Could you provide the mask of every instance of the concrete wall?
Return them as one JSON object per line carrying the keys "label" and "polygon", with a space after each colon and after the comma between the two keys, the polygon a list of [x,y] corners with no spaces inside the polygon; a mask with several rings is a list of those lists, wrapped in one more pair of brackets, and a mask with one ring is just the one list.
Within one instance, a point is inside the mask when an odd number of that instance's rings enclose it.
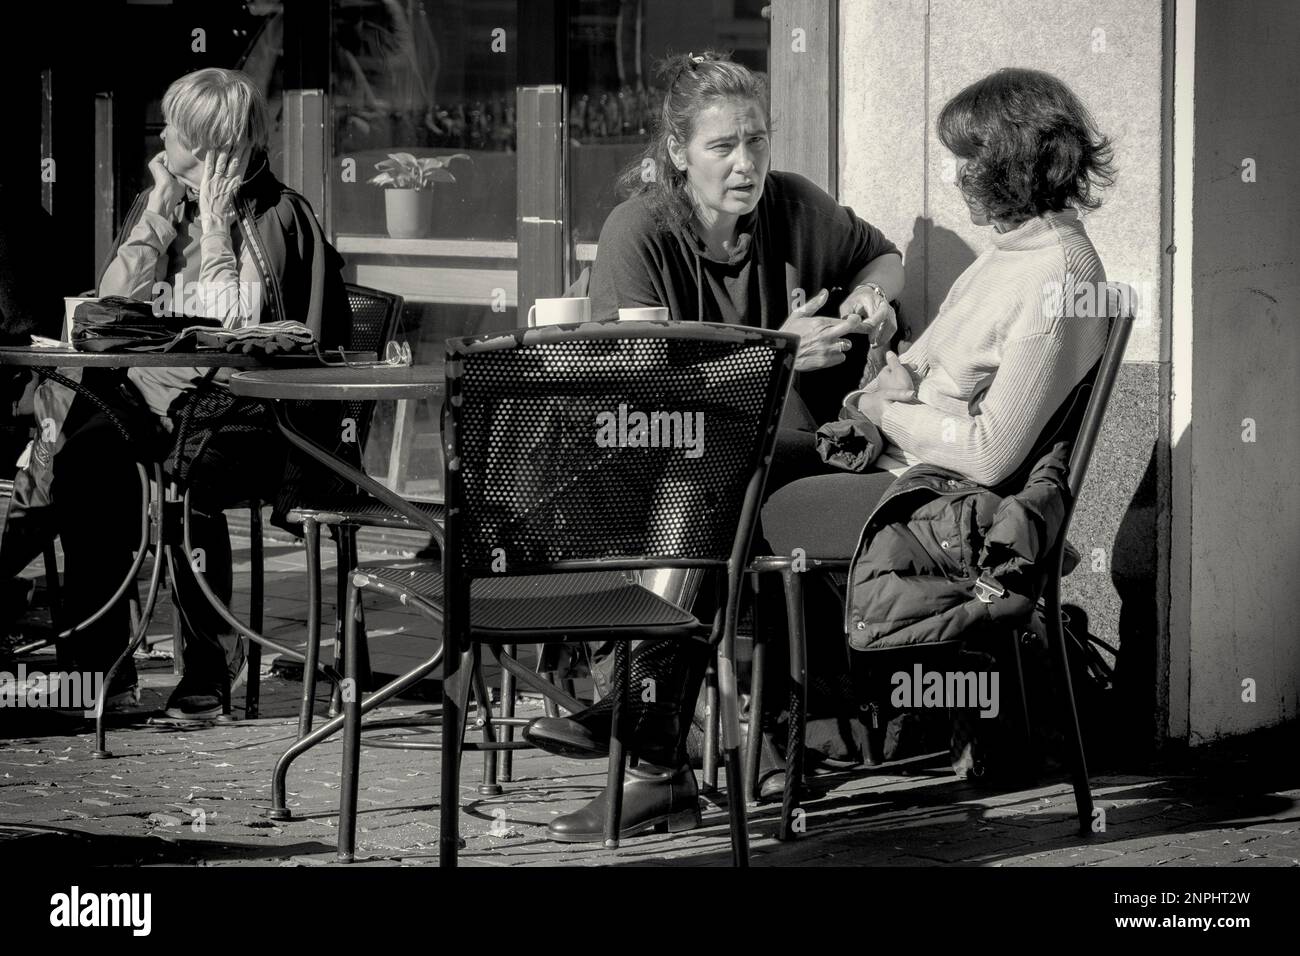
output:
{"label": "concrete wall", "polygon": [[[1180,480],[1173,519],[1182,531],[1171,567],[1191,570],[1177,578],[1173,589],[1175,660],[1188,663],[1173,673],[1187,682],[1174,685],[1170,733],[1197,742],[1274,724],[1296,716],[1300,699],[1300,403],[1300,209],[1295,198],[1300,169],[1300,6],[1289,0],[1260,0],[1247,4],[1202,1],[1177,5],[1178,16],[1195,20],[1179,31],[1181,60],[1194,37],[1194,115],[1191,184],[1191,275],[1180,276],[1193,309],[1176,313],[1173,331],[1180,343],[1175,383],[1185,388],[1176,407],[1175,464]],[[1256,701],[1243,701],[1243,680],[1255,681]],[[1254,182],[1243,181],[1243,162],[1255,160]],[[1242,440],[1251,423],[1255,441]]]}
{"label": "concrete wall", "polygon": [[1159,0],[1095,0],[1086,4],[1062,0],[840,0],[841,86],[840,199],[886,232],[904,250],[908,285],[902,301],[905,321],[917,334],[936,313],[954,279],[989,242],[987,230],[972,225],[953,179],[954,165],[933,131],[942,104],[967,84],[1004,65],[1045,69],[1066,81],[1091,109],[1101,130],[1114,139],[1119,177],[1103,208],[1085,222],[1112,280],[1127,282],[1139,291],[1140,314],[1070,536],[1087,560],[1067,581],[1065,600],[1086,610],[1091,632],[1121,646],[1119,677],[1128,724],[1137,721],[1133,741],[1153,742],[1164,729],[1165,686],[1162,581],[1158,556],[1168,531],[1161,502],[1168,485],[1167,325],[1161,283],[1167,273],[1167,219],[1162,194],[1167,182],[1165,8]]}

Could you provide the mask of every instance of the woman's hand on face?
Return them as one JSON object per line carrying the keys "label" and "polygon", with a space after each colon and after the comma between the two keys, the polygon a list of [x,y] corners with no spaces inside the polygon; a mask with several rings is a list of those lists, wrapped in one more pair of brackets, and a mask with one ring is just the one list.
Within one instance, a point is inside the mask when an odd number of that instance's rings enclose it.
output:
{"label": "woman's hand on face", "polygon": [[240,155],[232,157],[230,150],[208,151],[204,161],[204,169],[199,194],[200,221],[205,232],[212,226],[226,228],[235,217],[234,199],[242,182],[241,170],[249,155],[246,148]]}
{"label": "woman's hand on face", "polygon": [[800,372],[832,367],[845,361],[846,355],[852,345],[844,336],[864,331],[863,318],[856,313],[837,319],[819,316],[813,314],[827,302],[828,292],[824,289],[817,295],[792,311],[781,327],[781,331],[793,333],[801,338],[795,362],[795,371]]}
{"label": "woman's hand on face", "polygon": [[166,164],[166,150],[160,152],[150,160],[148,167],[153,179],[153,185],[148,201],[148,208],[152,211],[170,218],[175,207],[184,197],[186,187],[171,173]]}
{"label": "woman's hand on face", "polygon": [[872,345],[887,345],[898,329],[897,317],[894,309],[886,299],[870,286],[862,285],[851,292],[841,305],[839,311],[841,316],[856,314],[863,316],[865,321],[863,331],[870,333]]}

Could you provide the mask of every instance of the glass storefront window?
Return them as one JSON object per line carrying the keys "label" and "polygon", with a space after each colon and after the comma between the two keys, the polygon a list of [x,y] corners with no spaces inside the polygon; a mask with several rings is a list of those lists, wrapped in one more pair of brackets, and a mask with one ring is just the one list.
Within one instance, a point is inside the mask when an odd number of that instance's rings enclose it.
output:
{"label": "glass storefront window", "polygon": [[[518,122],[519,46],[530,41],[518,33],[526,0],[330,0],[331,59],[327,124],[329,135],[327,202],[329,230],[348,264],[347,279],[405,296],[404,333],[417,362],[438,361],[446,337],[508,329],[520,326],[519,175],[539,177],[538,168],[566,169],[563,243],[568,245],[567,281],[593,259],[601,225],[619,200],[614,182],[647,141],[661,94],[655,74],[656,63],[667,53],[723,49],[753,69],[768,69],[768,25],[762,0],[565,0],[555,5],[565,19],[561,74],[554,79],[564,87],[563,143],[556,139],[554,156],[536,156],[520,145]],[[367,448],[367,467],[406,495],[439,497],[442,466],[436,407],[380,405]],[[399,200],[369,182],[377,163],[397,153],[444,160],[454,181],[438,182],[426,198]],[[395,227],[389,203],[425,203],[423,212],[410,212],[415,228]],[[553,241],[525,231],[524,243]],[[540,277],[525,276],[533,290],[542,285]],[[521,170],[520,147],[530,156]]]}
{"label": "glass storefront window", "polygon": [[[331,5],[332,56],[328,123],[332,138],[329,191],[330,224],[336,246],[348,262],[348,280],[404,295],[403,332],[417,363],[439,361],[445,338],[518,326],[516,261],[516,85],[517,5],[513,0],[336,0]],[[439,498],[442,467],[436,409],[422,403],[379,406],[366,452],[371,473],[387,477],[399,493]],[[378,164],[393,154],[442,159],[452,180],[434,182],[432,189],[401,198],[370,182]]]}
{"label": "glass storefront window", "polygon": [[762,0],[571,0],[569,33],[568,156],[573,235],[580,263],[594,256],[594,245],[607,215],[620,200],[614,187],[619,174],[633,161],[647,142],[663,92],[654,70],[665,55],[707,50],[730,51],[734,59],[759,73],[768,71],[768,25]]}

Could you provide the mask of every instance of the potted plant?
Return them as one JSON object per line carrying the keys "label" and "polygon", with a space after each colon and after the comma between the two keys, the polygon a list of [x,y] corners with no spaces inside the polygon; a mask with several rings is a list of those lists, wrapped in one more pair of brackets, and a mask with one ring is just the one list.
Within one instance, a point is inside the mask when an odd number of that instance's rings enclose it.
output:
{"label": "potted plant", "polygon": [[428,235],[432,223],[433,203],[433,185],[438,182],[455,182],[455,176],[446,168],[452,159],[471,160],[467,154],[459,153],[441,157],[417,157],[405,152],[388,154],[388,158],[375,164],[380,173],[371,179],[370,183],[385,188],[386,223],[388,234],[393,238],[418,238]]}

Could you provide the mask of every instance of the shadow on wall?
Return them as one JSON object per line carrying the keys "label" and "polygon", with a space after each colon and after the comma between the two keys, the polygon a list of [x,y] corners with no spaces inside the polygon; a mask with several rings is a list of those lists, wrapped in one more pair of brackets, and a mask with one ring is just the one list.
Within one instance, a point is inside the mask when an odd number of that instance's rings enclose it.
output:
{"label": "shadow on wall", "polygon": [[[1116,530],[1110,560],[1110,584],[1119,600],[1119,610],[1112,637],[1105,634],[1109,629],[1090,620],[1089,607],[1097,610],[1092,594],[1082,593],[1073,601],[1063,605],[1068,629],[1079,639],[1101,635],[1102,656],[1113,671],[1108,688],[1089,677],[1082,667],[1082,658],[1071,660],[1072,675],[1090,761],[1096,761],[1098,766],[1142,766],[1154,755],[1159,741],[1158,622],[1157,589],[1158,482],[1157,449],[1154,445],[1146,468]],[[1085,553],[1078,573],[1086,573],[1089,555]]]}
{"label": "shadow on wall", "polygon": [[1157,603],[1158,477],[1158,445],[1153,445],[1145,471],[1116,531],[1111,560],[1111,580],[1121,604],[1117,629],[1120,649],[1115,668],[1116,719],[1127,731],[1122,737],[1130,746],[1130,755],[1136,756],[1148,752],[1158,738],[1156,722],[1159,710],[1157,664],[1158,614]]}
{"label": "shadow on wall", "polygon": [[[900,325],[906,325],[905,340],[915,341],[934,319],[944,298],[959,275],[975,261],[977,254],[958,234],[947,228],[938,226],[929,217],[917,217],[904,251],[905,292],[903,313],[899,317]],[[941,294],[929,294],[930,289],[943,290]]]}

